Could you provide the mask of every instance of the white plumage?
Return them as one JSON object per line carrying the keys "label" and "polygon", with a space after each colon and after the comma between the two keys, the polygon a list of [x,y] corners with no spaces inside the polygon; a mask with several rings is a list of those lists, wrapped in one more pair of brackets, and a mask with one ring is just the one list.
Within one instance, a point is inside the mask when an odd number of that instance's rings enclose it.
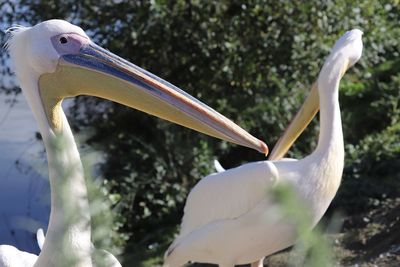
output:
{"label": "white plumage", "polygon": [[37,255],[22,251],[19,250],[13,246],[7,245],[0,245],[0,267],[32,267],[36,261],[38,256]]}
{"label": "white plumage", "polygon": [[217,159],[216,159],[212,162],[214,163],[214,167],[217,172],[221,172],[225,171],[225,170]]}
{"label": "white plumage", "polygon": [[180,233],[165,254],[165,266],[172,267],[181,266],[189,261],[219,264],[220,267],[231,267],[235,265],[256,262],[264,257],[294,244],[298,237],[295,223],[286,217],[279,204],[275,202],[268,193],[279,183],[291,186],[301,201],[305,203],[308,209],[303,212],[310,214],[311,222],[308,228],[312,229],[324,214],[336,193],[340,184],[344,162],[344,149],[338,96],[339,82],[345,71],[359,60],[362,50],[361,31],[353,30],[348,32],[337,41],[323,67],[317,81],[320,105],[320,117],[321,129],[317,148],[311,155],[299,160],[290,160],[264,161],[246,164],[239,167],[212,174],[202,179],[189,194],[184,211]]}
{"label": "white plumage", "polygon": [[[0,267],[32,267],[36,263],[38,256],[34,254],[23,251],[21,251],[13,246],[9,245],[0,245]],[[102,261],[102,266],[107,263],[107,267],[122,267],[114,255],[105,250],[96,250],[92,244],[92,253],[96,253]],[[42,228],[37,230],[36,236],[38,247],[42,250],[45,239],[44,232]]]}
{"label": "white plumage", "polygon": [[[38,256],[34,254],[19,250],[13,246],[9,245],[0,245],[0,267],[32,267],[36,261]],[[36,239],[37,237],[37,243],[40,249],[42,248],[44,240],[43,229],[37,229]]]}

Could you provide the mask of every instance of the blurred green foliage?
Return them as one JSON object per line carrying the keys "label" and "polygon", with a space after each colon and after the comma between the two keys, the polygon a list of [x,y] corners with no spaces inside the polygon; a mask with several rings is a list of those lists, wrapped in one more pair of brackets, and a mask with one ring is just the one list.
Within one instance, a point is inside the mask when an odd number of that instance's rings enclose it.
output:
{"label": "blurred green foliage", "polygon": [[[180,87],[230,118],[256,136],[273,145],[303,100],[336,38],[351,28],[358,28],[364,31],[364,52],[361,61],[347,73],[341,84],[341,101],[346,150],[346,164],[342,185],[332,207],[348,213],[359,212],[379,203],[385,198],[399,196],[400,156],[400,71],[399,53],[400,41],[400,12],[399,1],[321,1],[313,0],[304,2],[256,0],[248,1],[134,1],[114,0],[96,1],[92,0],[72,1],[23,0],[13,1],[1,0],[0,5],[0,20],[5,26],[15,23],[32,25],[51,18],[62,18],[79,25],[99,44]],[[229,168],[248,161],[262,160],[264,156],[253,151],[219,141],[147,115],[98,99],[79,97],[69,112],[76,132],[92,133],[87,139],[89,145],[105,154],[105,162],[101,167],[109,200],[119,214],[117,224],[122,242],[127,239],[126,262],[134,262],[136,266],[155,266],[154,256],[160,256],[179,224],[186,195],[198,179],[212,171],[212,159],[217,156],[224,166]],[[311,152],[317,143],[318,123],[316,119],[288,154],[292,157],[301,157]],[[1,65],[3,76],[9,71]]]}
{"label": "blurred green foliage", "polygon": [[[287,184],[279,184],[271,190],[268,193],[274,197],[275,202],[280,204],[280,211],[282,211],[287,220],[292,222],[296,229],[299,235],[299,239],[296,244],[289,260],[289,266],[299,266],[316,267],[325,266],[327,267],[334,266],[333,259],[332,249],[328,240],[318,225],[310,232],[310,226],[312,223],[310,215],[307,211],[307,205],[303,200],[299,198],[294,188]],[[332,231],[339,225],[335,217],[329,225]]]}

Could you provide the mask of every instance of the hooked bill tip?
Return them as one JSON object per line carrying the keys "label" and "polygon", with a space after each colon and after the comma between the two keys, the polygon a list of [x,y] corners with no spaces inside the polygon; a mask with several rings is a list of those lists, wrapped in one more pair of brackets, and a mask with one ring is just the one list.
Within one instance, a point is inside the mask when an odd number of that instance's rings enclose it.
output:
{"label": "hooked bill tip", "polygon": [[267,156],[269,152],[269,148],[268,147],[264,142],[260,141],[261,143],[261,151],[259,151],[265,154],[265,156]]}

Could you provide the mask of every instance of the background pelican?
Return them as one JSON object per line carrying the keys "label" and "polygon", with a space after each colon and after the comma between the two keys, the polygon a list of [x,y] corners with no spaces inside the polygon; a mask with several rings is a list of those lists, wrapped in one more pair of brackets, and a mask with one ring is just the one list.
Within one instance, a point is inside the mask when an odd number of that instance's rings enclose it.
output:
{"label": "background pelican", "polygon": [[[89,206],[83,170],[79,154],[72,133],[61,105],[64,98],[83,94],[106,98],[213,136],[267,153],[266,145],[220,114],[179,89],[150,73],[124,60],[94,44],[81,28],[61,20],[49,20],[30,28],[18,27],[10,29],[11,36],[7,44],[19,83],[35,117],[46,148],[49,170],[49,177],[51,189],[51,213],[45,241],[38,259],[30,263],[22,262],[18,252],[12,255],[2,254],[0,266],[36,266],[40,267],[55,266],[93,266]],[[112,255],[107,254],[111,261],[102,265],[108,266],[121,266]]]}
{"label": "background pelican", "polygon": [[335,44],[320,73],[313,91],[280,141],[273,156],[278,157],[291,143],[304,122],[308,122],[318,108],[318,94],[320,105],[320,132],[318,146],[312,154],[298,161],[294,160],[263,161],[251,163],[232,169],[210,175],[202,179],[189,194],[184,211],[180,233],[167,251],[165,257],[165,266],[174,267],[183,265],[189,261],[215,263],[222,267],[232,267],[237,264],[258,263],[265,256],[291,246],[298,237],[296,225],[286,217],[280,206],[267,195],[267,191],[279,184],[290,185],[307,206],[311,220],[310,229],[314,227],[324,214],[336,193],[340,184],[344,162],[344,149],[339,102],[339,81],[348,68],[357,62],[361,56],[363,46],[361,38],[362,34],[361,30],[352,30],[344,34]]}

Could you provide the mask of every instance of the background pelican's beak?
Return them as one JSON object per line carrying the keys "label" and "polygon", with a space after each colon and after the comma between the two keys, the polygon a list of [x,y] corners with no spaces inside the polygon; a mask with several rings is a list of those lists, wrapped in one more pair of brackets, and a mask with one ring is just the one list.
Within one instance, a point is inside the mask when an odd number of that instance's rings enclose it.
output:
{"label": "background pelican's beak", "polygon": [[286,129],[283,134],[279,139],[272,151],[269,157],[270,160],[278,160],[282,158],[297,139],[309,124],[315,116],[319,110],[319,101],[318,88],[315,82],[312,87],[311,91],[309,95],[299,110],[294,118]]}
{"label": "background pelican's beak", "polygon": [[[316,81],[312,87],[311,91],[307,98],[297,113],[294,118],[286,129],[283,134],[279,139],[269,156],[269,160],[278,160],[283,158],[293,144],[309,124],[318,112],[320,107],[318,89],[318,85]],[[345,74],[348,69],[352,66],[349,61],[346,61],[343,66],[341,70],[341,78]]]}
{"label": "background pelican's beak", "polygon": [[178,88],[156,76],[98,46],[93,43],[89,43],[81,48],[78,54],[68,54],[61,56],[59,63],[55,72],[42,75],[39,81],[40,93],[50,125],[56,130],[63,125],[58,117],[57,112],[63,98],[81,95],[91,95],[111,100],[156,116],[195,130],[230,142],[255,149],[267,155],[268,151],[266,144],[251,135],[227,118],[190,95]]}

